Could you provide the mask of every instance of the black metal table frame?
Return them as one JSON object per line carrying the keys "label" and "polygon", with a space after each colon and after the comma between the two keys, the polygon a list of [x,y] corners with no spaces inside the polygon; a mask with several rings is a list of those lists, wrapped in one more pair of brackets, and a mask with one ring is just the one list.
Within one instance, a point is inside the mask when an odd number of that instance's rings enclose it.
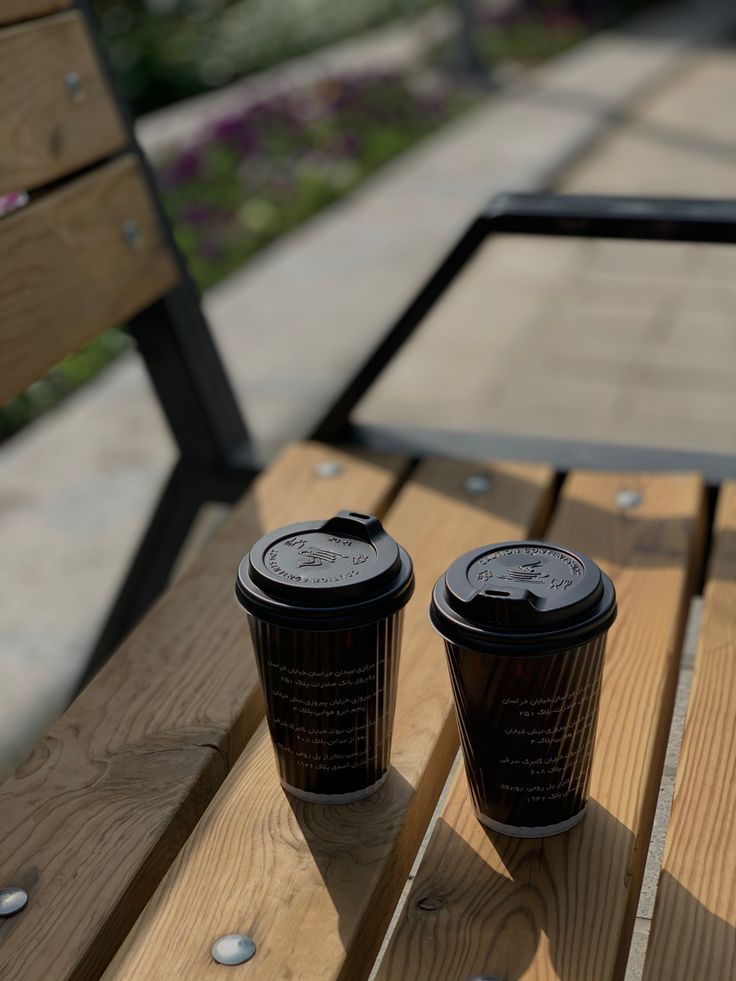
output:
{"label": "black metal table frame", "polygon": [[563,470],[576,466],[623,470],[693,470],[703,473],[709,484],[716,485],[723,479],[736,477],[736,446],[734,455],[707,452],[583,442],[561,439],[455,432],[432,429],[391,428],[353,424],[350,415],[363,396],[484,243],[494,235],[514,235],[635,240],[736,245],[736,204],[724,200],[532,194],[498,194],[461,237],[329,408],[313,432],[313,438],[328,442],[355,442],[381,449],[400,450],[414,454],[439,453],[481,459],[504,458],[546,461]]}

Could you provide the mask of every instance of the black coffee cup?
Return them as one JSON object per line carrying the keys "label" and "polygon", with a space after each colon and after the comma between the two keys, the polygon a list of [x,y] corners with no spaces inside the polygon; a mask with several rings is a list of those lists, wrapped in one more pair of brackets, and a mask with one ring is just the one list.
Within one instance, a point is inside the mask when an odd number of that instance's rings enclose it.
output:
{"label": "black coffee cup", "polygon": [[477,818],[488,828],[514,837],[542,837],[567,831],[583,818],[588,795],[597,720],[606,635],[617,614],[613,584],[590,557],[540,541],[505,542],[477,549],[457,559],[435,585],[430,610],[431,622],[444,637],[468,782]]}
{"label": "black coffee cup", "polygon": [[343,510],[327,521],[300,522],[267,534],[254,545],[239,565],[235,594],[248,613],[268,720],[283,789],[302,800],[341,804],[366,797],[378,789],[388,774],[404,608],[415,587],[411,560],[407,553],[386,533],[377,517]]}

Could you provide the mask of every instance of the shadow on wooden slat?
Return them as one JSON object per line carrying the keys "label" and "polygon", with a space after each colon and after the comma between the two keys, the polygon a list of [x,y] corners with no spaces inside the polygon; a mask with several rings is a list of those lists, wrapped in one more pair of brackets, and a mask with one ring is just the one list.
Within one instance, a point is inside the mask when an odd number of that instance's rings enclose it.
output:
{"label": "shadow on wooden slat", "polygon": [[[618,511],[617,522],[605,545],[600,544],[593,559],[632,569],[677,565],[690,550],[693,532],[693,516],[665,516],[658,518],[644,512],[639,513],[635,507],[629,509],[621,507]],[[597,507],[568,493],[565,499],[558,504],[559,496],[564,486],[564,475],[549,500],[547,508],[542,508],[532,537],[544,538],[553,513],[558,523],[569,510],[574,510],[574,525],[577,531],[604,523],[609,526],[612,511]],[[463,497],[475,506],[483,507],[483,496],[469,496],[460,481],[452,493],[448,493],[447,485],[426,474],[420,466],[412,475],[413,480],[446,497]],[[517,474],[506,473],[496,478],[489,470],[489,464],[478,463],[477,474],[488,474],[490,480],[502,480],[506,486],[505,497],[511,500],[530,493],[534,485]],[[691,580],[696,585],[704,558],[699,548],[692,561]],[[736,554],[736,536],[723,533],[718,537],[723,547]],[[621,474],[620,490],[636,489],[636,474]],[[697,528],[701,539],[705,537],[703,528]],[[490,543],[479,541],[478,546]],[[456,465],[462,462],[452,459]],[[731,568],[736,569],[736,561]]]}
{"label": "shadow on wooden slat", "polygon": [[[397,819],[403,815],[404,826],[410,824],[413,818],[418,827],[409,848],[417,849],[433,809],[434,797],[424,816],[413,817],[414,809],[421,807],[420,794],[392,765],[386,782],[376,794],[357,803],[342,805],[322,805],[306,804],[287,794],[286,798],[300,827],[313,859],[339,917],[339,931],[346,953],[340,978],[352,981],[363,971],[367,976],[393,912],[398,895],[382,895],[381,885],[385,883],[386,871],[395,868],[397,864],[405,866],[404,881],[415,855],[407,847],[406,836],[396,836]],[[375,930],[375,937],[365,938],[365,930]],[[404,848],[396,847],[403,840]]]}
{"label": "shadow on wooden slat", "polygon": [[[527,524],[532,503],[535,515],[529,538],[543,535],[556,502],[559,483],[550,478],[554,476],[549,465],[501,461],[481,461],[451,457],[433,457],[420,461],[411,474],[411,481],[453,502],[459,501],[475,509],[497,517],[509,523]],[[479,489],[478,478],[487,480],[486,490]],[[477,545],[481,546],[487,543],[479,539]],[[530,479],[533,471],[537,474],[536,479]],[[470,490],[466,484],[468,480],[472,482]]]}
{"label": "shadow on wooden slat", "polygon": [[[435,834],[437,844],[432,853],[439,861],[434,868],[420,866],[412,896],[398,932],[382,966],[381,977],[400,978],[421,977],[423,981],[466,981],[471,977],[516,981],[526,975],[535,960],[539,975],[560,977],[566,981],[611,981],[620,948],[627,952],[631,940],[624,922],[603,922],[604,905],[594,900],[612,880],[629,874],[616,858],[624,851],[631,852],[632,832],[595,801],[590,801],[584,823],[566,834],[540,840],[508,838],[485,830],[486,840],[480,854],[440,818]],[[697,977],[714,981],[731,975],[723,972],[725,952],[734,950],[736,928],[708,911],[695,897],[670,878],[667,888],[677,890],[677,901],[685,928],[697,925],[702,944],[702,970]],[[502,876],[488,864],[489,855],[497,856],[508,873]],[[553,973],[541,968],[548,963]]]}
{"label": "shadow on wooden slat", "polygon": [[658,884],[657,902],[667,902],[667,909],[672,914],[671,921],[680,927],[677,937],[665,930],[652,934],[645,964],[644,981],[658,981],[663,975],[658,972],[669,964],[668,978],[696,978],[700,981],[722,981],[736,977],[736,925],[728,922],[711,911],[687,890],[669,872],[663,872]]}

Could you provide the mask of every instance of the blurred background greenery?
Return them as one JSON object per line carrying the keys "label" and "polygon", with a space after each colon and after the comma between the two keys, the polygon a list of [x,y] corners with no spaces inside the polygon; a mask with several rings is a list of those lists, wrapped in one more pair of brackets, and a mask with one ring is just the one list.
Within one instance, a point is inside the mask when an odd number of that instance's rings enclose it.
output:
{"label": "blurred background greenery", "polygon": [[431,6],[435,0],[275,0],[93,0],[105,39],[124,94],[138,113],[212,89],[262,69]]}
{"label": "blurred background greenery", "polygon": [[523,60],[548,55],[558,49],[560,40],[603,25],[644,5],[642,0],[511,0],[492,3],[482,0],[394,0],[93,0],[110,56],[125,95],[138,114],[221,86],[234,80],[381,25],[442,5],[473,13],[479,51],[491,58],[517,57]]}

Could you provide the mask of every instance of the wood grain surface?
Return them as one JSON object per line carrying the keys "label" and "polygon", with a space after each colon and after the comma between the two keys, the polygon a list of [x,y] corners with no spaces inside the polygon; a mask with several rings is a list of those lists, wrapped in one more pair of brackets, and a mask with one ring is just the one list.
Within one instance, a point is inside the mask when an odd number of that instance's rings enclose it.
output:
{"label": "wood grain surface", "polygon": [[[56,981],[98,978],[262,717],[262,702],[245,617],[233,594],[237,561],[263,531],[300,519],[326,517],[343,506],[382,513],[405,464],[398,458],[367,460],[312,443],[291,448],[259,479],[203,554],[168,592],[0,792],[0,865],[3,881],[22,885],[29,893],[28,907],[13,919],[0,921],[0,977],[5,981]],[[339,461],[343,471],[329,479],[315,475],[315,465],[326,459]]]}
{"label": "wood grain surface", "polygon": [[[566,834],[540,841],[507,838],[485,830],[474,817],[462,768],[445,804],[379,973],[382,981],[413,978],[461,981],[479,975],[513,981],[520,978],[571,981],[601,981],[622,976],[653,816],[677,674],[677,657],[688,603],[689,583],[702,543],[703,492],[696,477],[575,473],[567,479],[548,537],[551,542],[576,546],[596,559],[611,574],[617,589],[620,615],[609,636],[589,810],[583,824]],[[615,498],[620,489],[637,489],[644,497],[634,510],[618,511]]]}
{"label": "wood grain surface", "polygon": [[487,493],[472,497],[463,490],[464,479],[478,468],[461,462],[431,461],[420,466],[389,512],[386,526],[414,557],[417,592],[407,607],[392,758],[392,770],[384,787],[375,796],[355,804],[333,807],[306,805],[288,798],[280,788],[266,728],[262,727],[234,768],[106,974],[106,979],[176,978],[203,981],[222,977],[222,970],[210,957],[210,946],[220,935],[243,931],[257,943],[256,957],[244,966],[228,968],[230,978],[358,981],[366,977],[455,753],[457,737],[442,643],[429,626],[427,609],[431,586],[455,556],[479,543],[513,537],[533,531],[546,514],[552,475],[547,467],[504,465],[491,468],[492,486]]}
{"label": "wood grain surface", "polygon": [[703,617],[675,791],[644,974],[647,981],[692,981],[725,981],[736,977],[736,664],[736,483],[722,485],[715,521],[713,548],[704,597]]}
{"label": "wood grain surface", "polygon": [[[0,404],[15,396],[71,352],[77,350],[103,330],[120,323],[142,309],[177,283],[176,267],[161,237],[158,221],[134,157],[127,156],[65,186],[24,209],[3,219],[0,229],[0,266],[3,272],[3,288],[0,292]],[[123,224],[135,220],[140,231],[140,241],[134,248],[125,243]]]}
{"label": "wood grain surface", "polygon": [[[57,179],[123,148],[126,137],[116,106],[102,76],[82,15],[76,11],[0,31],[0,193],[33,189]],[[5,12],[6,0],[0,0],[0,11]]]}
{"label": "wood grain surface", "polygon": [[0,24],[14,23],[62,10],[70,6],[73,0],[0,0]]}

